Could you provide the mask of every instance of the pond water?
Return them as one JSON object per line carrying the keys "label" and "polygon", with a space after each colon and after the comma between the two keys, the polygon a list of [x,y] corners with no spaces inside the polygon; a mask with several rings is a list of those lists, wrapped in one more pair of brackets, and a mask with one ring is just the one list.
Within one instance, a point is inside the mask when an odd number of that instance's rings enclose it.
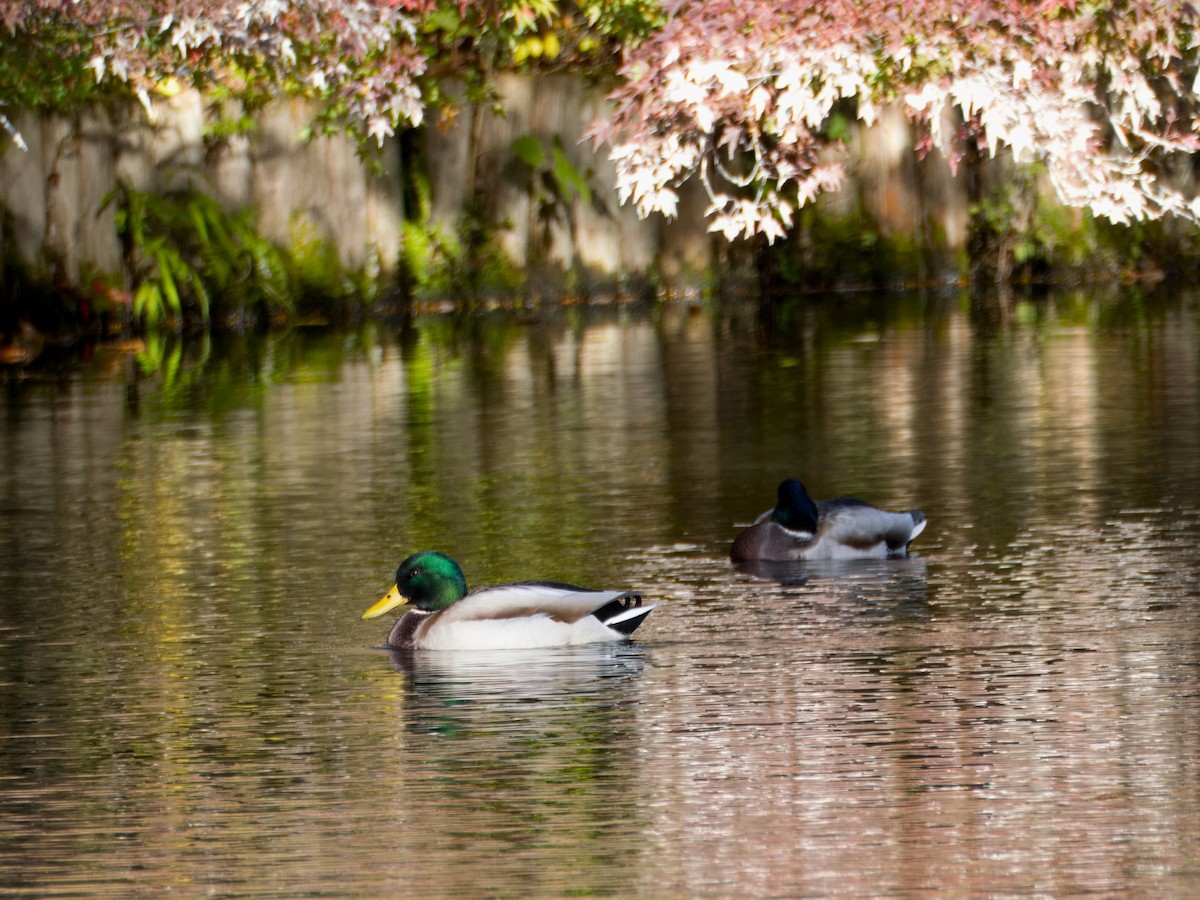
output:
{"label": "pond water", "polygon": [[[1191,895],[1200,892],[1200,309],[1194,296],[1139,297],[1074,292],[1023,304],[1010,327],[981,330],[955,297],[851,298],[784,305],[767,329],[751,305],[569,308],[556,311],[418,317],[412,330],[323,331],[95,350],[85,359],[7,377],[0,446],[0,893],[35,896],[927,896]],[[536,577],[642,590],[660,605],[629,644],[535,652],[394,655],[380,648],[390,621],[358,618],[389,586],[398,560],[417,548],[439,548],[460,559],[472,585]],[[735,530],[772,504],[777,482],[800,476],[818,496],[854,494],[890,508],[922,507],[930,521],[909,559],[736,571],[726,557]]]}

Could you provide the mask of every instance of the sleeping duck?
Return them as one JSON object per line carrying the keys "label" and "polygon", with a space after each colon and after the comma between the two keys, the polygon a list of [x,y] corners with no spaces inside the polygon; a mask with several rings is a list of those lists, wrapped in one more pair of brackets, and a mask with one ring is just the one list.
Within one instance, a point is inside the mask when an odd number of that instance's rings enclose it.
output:
{"label": "sleeping duck", "polygon": [[733,543],[730,555],[734,562],[762,560],[775,561],[902,557],[906,556],[909,543],[923,531],[927,523],[924,514],[919,510],[896,512],[881,510],[859,499],[840,498],[815,502],[800,481],[789,479],[779,484],[777,504],[739,533]]}
{"label": "sleeping duck", "polygon": [[438,551],[422,551],[407,557],[398,568],[394,587],[361,617],[369,620],[405,603],[416,607],[398,620],[387,637],[387,646],[397,649],[480,650],[555,647],[626,640],[655,606],[643,606],[641,595],[633,591],[594,591],[558,582],[532,581],[468,590],[465,578],[457,562]]}

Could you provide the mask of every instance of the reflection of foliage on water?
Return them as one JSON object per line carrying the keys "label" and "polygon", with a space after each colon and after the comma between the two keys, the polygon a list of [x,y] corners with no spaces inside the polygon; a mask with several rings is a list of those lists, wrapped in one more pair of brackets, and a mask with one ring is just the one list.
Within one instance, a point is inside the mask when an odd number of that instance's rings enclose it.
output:
{"label": "reflection of foliage on water", "polygon": [[258,406],[269,386],[289,381],[317,383],[333,382],[346,364],[376,354],[385,335],[376,324],[368,324],[357,330],[333,333],[323,328],[293,328],[266,333],[254,332],[183,335],[169,332],[147,332],[136,355],[139,378],[131,385],[143,413],[206,410],[213,413]]}

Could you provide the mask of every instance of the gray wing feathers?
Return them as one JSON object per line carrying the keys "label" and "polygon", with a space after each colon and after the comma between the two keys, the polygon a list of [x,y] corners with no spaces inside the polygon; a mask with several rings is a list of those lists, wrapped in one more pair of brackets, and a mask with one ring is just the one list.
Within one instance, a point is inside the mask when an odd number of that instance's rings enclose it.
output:
{"label": "gray wing feathers", "polygon": [[837,543],[852,547],[877,545],[881,540],[893,551],[903,549],[925,526],[924,515],[917,512],[889,512],[866,504],[828,503],[822,509],[822,535]]}
{"label": "gray wing feathers", "polygon": [[611,602],[625,595],[626,591],[598,591],[572,590],[563,586],[538,583],[527,583],[485,588],[472,592],[443,612],[446,619],[457,620],[502,619],[544,615],[568,623],[578,621]]}

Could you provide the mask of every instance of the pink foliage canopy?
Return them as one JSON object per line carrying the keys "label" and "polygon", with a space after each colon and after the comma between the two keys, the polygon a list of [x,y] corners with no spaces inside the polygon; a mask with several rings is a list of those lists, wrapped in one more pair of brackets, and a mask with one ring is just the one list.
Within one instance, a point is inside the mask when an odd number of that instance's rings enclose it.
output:
{"label": "pink foliage canopy", "polygon": [[97,79],[116,78],[131,86],[151,114],[150,93],[172,82],[222,84],[237,90],[250,79],[291,86],[340,107],[343,116],[380,142],[401,119],[419,123],[424,111],[418,80],[426,64],[415,44],[419,17],[433,8],[434,0],[47,0],[0,0],[0,25],[11,35],[37,37],[54,29],[74,35]]}
{"label": "pink foliage canopy", "polygon": [[785,234],[796,208],[839,186],[843,175],[826,132],[832,114],[840,111],[870,125],[884,104],[900,106],[917,128],[917,150],[940,149],[955,165],[971,140],[991,154],[1005,146],[1018,162],[1040,162],[1061,200],[1121,223],[1174,213],[1200,222],[1200,202],[1187,198],[1159,176],[1164,157],[1197,150],[1197,11],[1188,3],[1141,0],[1079,4],[1069,0],[837,0],[810,4],[791,0],[666,0],[666,27],[626,54],[611,113],[592,132],[610,147],[622,198],[643,213],[675,214],[678,184],[695,174],[709,191],[711,229],[732,237],[761,234],[771,241]]}

